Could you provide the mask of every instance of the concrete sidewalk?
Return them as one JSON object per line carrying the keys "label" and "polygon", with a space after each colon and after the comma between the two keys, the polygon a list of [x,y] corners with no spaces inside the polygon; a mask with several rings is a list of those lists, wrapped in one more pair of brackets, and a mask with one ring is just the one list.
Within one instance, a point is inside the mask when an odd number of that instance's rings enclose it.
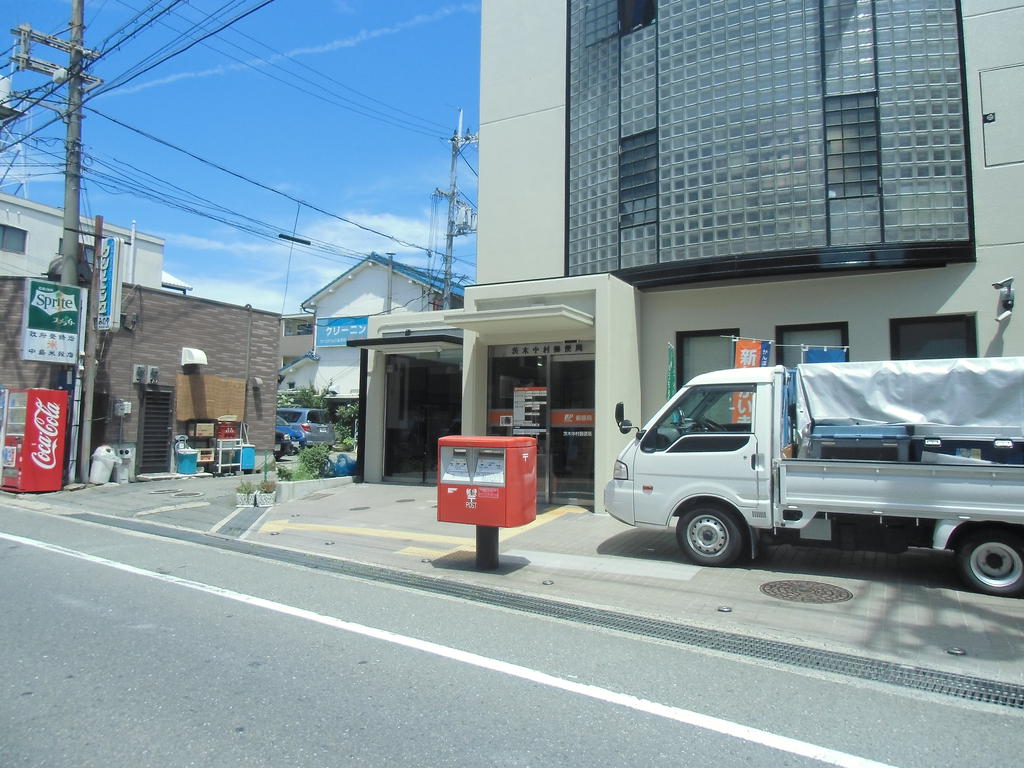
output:
{"label": "concrete sidewalk", "polygon": [[[959,584],[950,553],[922,551],[891,555],[781,546],[769,548],[753,563],[722,569],[696,567],[683,561],[671,531],[630,528],[607,516],[575,507],[542,507],[534,524],[501,532],[498,570],[476,570],[474,527],[436,521],[436,488],[387,484],[347,484],[261,510],[234,508],[235,477],[175,479],[16,498],[11,504],[62,515],[85,511],[245,539],[255,543],[499,589],[820,649],[1024,685],[1024,601],[973,594]],[[853,596],[841,602],[821,602],[842,597],[841,589]],[[964,655],[950,655],[952,648],[964,649]]]}

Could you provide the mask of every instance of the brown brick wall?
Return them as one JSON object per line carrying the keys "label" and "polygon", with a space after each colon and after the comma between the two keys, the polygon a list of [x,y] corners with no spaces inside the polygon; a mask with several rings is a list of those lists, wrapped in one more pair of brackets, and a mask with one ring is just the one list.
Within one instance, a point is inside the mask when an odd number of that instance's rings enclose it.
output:
{"label": "brown brick wall", "polygon": [[[204,374],[244,379],[248,368],[249,382],[245,416],[249,440],[258,448],[257,469],[265,451],[273,448],[281,315],[144,287],[125,285],[122,300],[123,328],[99,336],[93,430],[93,446],[106,442],[139,442],[140,397],[143,385],[132,383],[133,365],[159,366],[159,387],[174,389],[177,375],[182,372],[181,347],[199,348],[206,353],[209,364],[198,369]],[[24,289],[24,279],[0,276],[0,383],[7,387],[52,386],[62,367],[20,360],[20,339]],[[118,399],[132,401],[132,413],[122,418],[112,416],[112,402]],[[258,391],[250,384],[255,376],[264,382]],[[175,434],[184,433],[184,424],[176,423]]]}

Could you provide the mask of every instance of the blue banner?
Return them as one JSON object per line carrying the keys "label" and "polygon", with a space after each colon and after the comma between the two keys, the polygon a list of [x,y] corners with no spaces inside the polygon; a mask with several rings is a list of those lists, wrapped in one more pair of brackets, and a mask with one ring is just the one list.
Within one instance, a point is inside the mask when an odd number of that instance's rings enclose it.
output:
{"label": "blue banner", "polygon": [[367,335],[367,317],[344,317],[340,318],[318,318],[316,325],[316,348],[324,347],[347,346],[348,339],[365,339]]}
{"label": "blue banner", "polygon": [[819,363],[846,362],[847,357],[845,348],[809,348],[804,350],[803,357],[803,362],[808,363]]}

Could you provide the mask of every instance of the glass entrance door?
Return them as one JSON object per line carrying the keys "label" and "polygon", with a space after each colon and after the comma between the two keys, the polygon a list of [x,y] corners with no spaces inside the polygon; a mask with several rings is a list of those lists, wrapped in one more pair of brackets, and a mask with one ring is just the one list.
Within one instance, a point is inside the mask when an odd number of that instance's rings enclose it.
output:
{"label": "glass entrance door", "polygon": [[550,385],[551,399],[548,438],[550,499],[554,502],[593,505],[594,454],[594,361],[592,357],[552,356],[550,368]]}
{"label": "glass entrance door", "polygon": [[432,484],[436,483],[437,469],[437,439],[442,436],[461,433],[461,348],[426,355],[388,355],[385,412],[384,477],[386,481]]}
{"label": "glass entrance door", "polygon": [[593,505],[594,358],[589,349],[581,353],[576,349],[585,349],[584,343],[536,344],[492,347],[490,360],[487,435],[527,435],[538,440],[538,502]]}

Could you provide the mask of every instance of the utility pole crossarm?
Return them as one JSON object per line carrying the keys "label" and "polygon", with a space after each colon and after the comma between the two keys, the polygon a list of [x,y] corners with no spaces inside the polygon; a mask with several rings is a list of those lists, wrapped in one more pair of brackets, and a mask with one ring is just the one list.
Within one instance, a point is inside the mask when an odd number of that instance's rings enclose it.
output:
{"label": "utility pole crossarm", "polygon": [[[54,36],[38,33],[26,24],[10,30],[18,39],[17,46],[11,58],[15,71],[31,71],[49,76],[58,82],[71,78],[69,68],[52,62],[33,57],[30,45],[34,42],[62,51],[70,55],[76,51],[72,44]],[[81,72],[77,72],[84,86],[91,88],[102,83],[101,79]],[[76,52],[81,59],[97,60],[102,54],[100,52],[81,47]]]}

